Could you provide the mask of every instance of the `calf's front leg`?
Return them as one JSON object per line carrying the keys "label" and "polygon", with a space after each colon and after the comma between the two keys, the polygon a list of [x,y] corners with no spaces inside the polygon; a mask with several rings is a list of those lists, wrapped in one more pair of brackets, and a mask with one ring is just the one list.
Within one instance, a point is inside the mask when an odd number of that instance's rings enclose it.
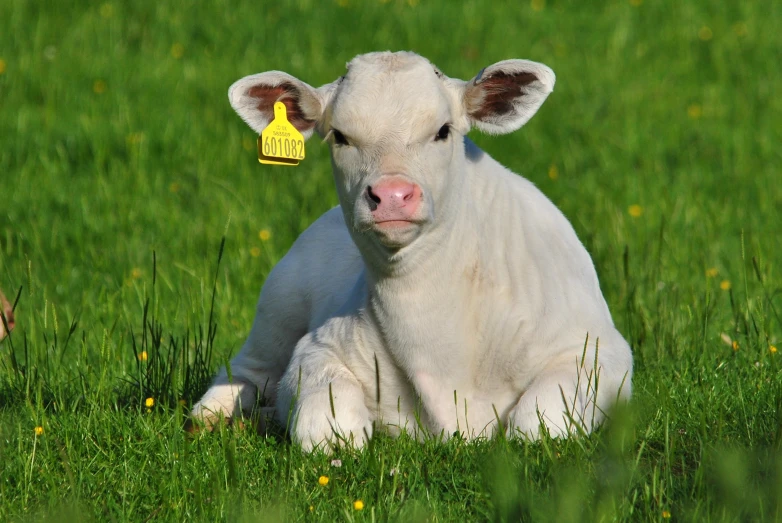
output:
{"label": "calf's front leg", "polygon": [[192,408],[189,429],[195,429],[201,425],[211,429],[218,420],[239,419],[246,414],[261,414],[261,422],[272,409],[257,409],[259,397],[269,404],[273,404],[279,380],[290,360],[295,346],[306,330],[307,318],[301,311],[306,310],[300,305],[299,293],[288,285],[292,278],[290,264],[280,263],[272,272],[261,293],[251,331],[240,352],[230,362],[231,377],[226,367],[222,368],[207,392]]}
{"label": "calf's front leg", "polygon": [[623,341],[615,350],[605,350],[597,360],[593,352],[582,359],[574,356],[569,363],[564,358],[560,363],[547,367],[524,392],[508,416],[508,429],[513,434],[520,434],[534,441],[541,437],[541,423],[551,437],[563,437],[580,432],[590,433],[606,419],[606,411],[619,399],[630,397],[632,365],[626,345]]}
{"label": "calf's front leg", "polygon": [[323,340],[327,337],[319,330],[305,336],[298,344],[291,362],[281,381],[277,396],[277,419],[288,427],[292,440],[308,452],[320,447],[326,451],[341,442],[361,448],[373,434],[372,416],[366,405],[363,388],[354,374],[341,359],[339,350]]}
{"label": "calf's front leg", "polygon": [[221,419],[229,422],[235,418],[240,418],[246,413],[250,413],[255,405],[257,397],[257,387],[248,380],[237,376],[230,380],[224,367],[215,379],[213,383],[204,395],[193,407],[186,429],[191,432],[197,431],[201,425],[210,430]]}

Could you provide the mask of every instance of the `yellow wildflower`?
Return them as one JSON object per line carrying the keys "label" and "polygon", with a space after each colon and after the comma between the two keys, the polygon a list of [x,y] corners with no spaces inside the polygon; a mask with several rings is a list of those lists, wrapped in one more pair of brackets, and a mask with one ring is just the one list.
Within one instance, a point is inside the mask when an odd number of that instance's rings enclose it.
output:
{"label": "yellow wildflower", "polygon": [[638,7],[643,4],[643,0],[629,0],[630,5],[635,6],[633,7]]}
{"label": "yellow wildflower", "polygon": [[259,239],[262,241],[268,241],[271,237],[271,232],[267,229],[262,229],[259,233]]}
{"label": "yellow wildflower", "polygon": [[138,360],[143,362],[148,360],[148,353],[145,351],[143,351],[137,355]]}
{"label": "yellow wildflower", "polygon": [[540,11],[544,9],[545,5],[545,0],[531,0],[530,4],[532,9],[535,11]]}
{"label": "yellow wildflower", "polygon": [[154,406],[155,402],[154,398],[150,397],[145,400],[145,406],[148,408],[150,408]]}
{"label": "yellow wildflower", "polygon": [[173,193],[178,193],[181,188],[181,185],[177,182],[172,182],[169,187],[170,192]]}
{"label": "yellow wildflower", "polygon": [[548,171],[548,175],[551,180],[557,180],[559,175],[557,165],[553,164],[549,167]]}
{"label": "yellow wildflower", "polygon": [[5,60],[1,59],[0,60],[0,74],[2,74],[5,72],[6,68],[6,64]]}
{"label": "yellow wildflower", "polygon": [[353,506],[355,510],[359,511],[363,510],[364,506],[364,504],[362,500],[356,500],[355,502],[354,500]]}
{"label": "yellow wildflower", "polygon": [[699,119],[702,115],[702,106],[698,104],[692,104],[688,106],[687,111],[688,117],[694,120]]}
{"label": "yellow wildflower", "polygon": [[44,431],[43,427],[41,426],[37,426],[34,428],[34,432],[36,436],[40,436],[43,435]]}
{"label": "yellow wildflower", "polygon": [[747,27],[746,23],[742,22],[738,22],[732,25],[732,29],[734,33],[737,36],[741,37],[746,36],[747,32]]}
{"label": "yellow wildflower", "polygon": [[713,278],[717,276],[718,274],[718,269],[713,267],[706,270],[706,276],[710,278]]}
{"label": "yellow wildflower", "polygon": [[669,519],[671,518],[671,514],[670,511],[666,510],[664,510],[663,509],[662,514],[663,519]]}
{"label": "yellow wildflower", "polygon": [[105,19],[111,18],[113,14],[113,5],[109,2],[105,2],[107,3],[102,4],[99,9],[100,16]]}
{"label": "yellow wildflower", "polygon": [[732,342],[732,347],[734,351],[738,351],[740,347],[738,341],[734,340]]}
{"label": "yellow wildflower", "polygon": [[628,209],[628,213],[629,213],[631,217],[636,218],[640,217],[642,215],[643,211],[642,207],[637,204],[633,204],[635,205],[631,205]]}
{"label": "yellow wildflower", "polygon": [[260,248],[256,247],[252,247],[250,250],[250,253],[252,257],[259,257],[261,253],[261,252]]}
{"label": "yellow wildflower", "polygon": [[777,347],[773,345],[770,345],[769,348],[770,353],[775,354],[773,353],[777,353]]}
{"label": "yellow wildflower", "polygon": [[319,485],[324,486],[325,486],[328,484],[329,480],[330,479],[326,476],[320,476],[318,480]]}
{"label": "yellow wildflower", "polygon": [[133,279],[137,279],[141,277],[142,273],[141,269],[137,268],[133,268],[131,271],[131,276]]}
{"label": "yellow wildflower", "polygon": [[172,57],[176,59],[181,59],[184,53],[184,48],[182,44],[180,43],[174,43],[171,48],[170,52]]}
{"label": "yellow wildflower", "polygon": [[134,132],[126,135],[126,145],[136,145],[142,143],[146,138],[145,133],[141,132]]}
{"label": "yellow wildflower", "polygon": [[708,41],[712,39],[713,35],[713,33],[711,29],[707,26],[703,26],[699,29],[698,33],[698,37],[703,41]]}
{"label": "yellow wildflower", "polygon": [[729,290],[731,287],[731,282],[728,280],[722,280],[720,284],[720,288],[725,291]]}
{"label": "yellow wildflower", "polygon": [[96,94],[102,94],[107,90],[107,86],[106,81],[98,79],[100,80],[95,80],[93,84],[93,92]]}

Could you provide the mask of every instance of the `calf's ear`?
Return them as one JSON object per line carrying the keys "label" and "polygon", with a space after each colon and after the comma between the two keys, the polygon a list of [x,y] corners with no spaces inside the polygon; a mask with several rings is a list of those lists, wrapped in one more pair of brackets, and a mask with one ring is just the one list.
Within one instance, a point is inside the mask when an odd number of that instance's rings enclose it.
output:
{"label": "calf's ear", "polygon": [[310,137],[322,115],[326,104],[325,96],[330,90],[322,88],[316,89],[284,72],[272,71],[245,77],[237,81],[229,89],[229,99],[232,107],[247,124],[259,134],[274,119],[274,104],[278,101],[285,103],[288,121],[303,135],[305,140]]}
{"label": "calf's ear", "polygon": [[549,67],[532,61],[515,59],[502,61],[485,68],[474,78],[465,84],[464,103],[466,112],[473,125],[484,132],[492,134],[505,134],[519,129],[533,116],[553,89],[555,82],[555,74]]}

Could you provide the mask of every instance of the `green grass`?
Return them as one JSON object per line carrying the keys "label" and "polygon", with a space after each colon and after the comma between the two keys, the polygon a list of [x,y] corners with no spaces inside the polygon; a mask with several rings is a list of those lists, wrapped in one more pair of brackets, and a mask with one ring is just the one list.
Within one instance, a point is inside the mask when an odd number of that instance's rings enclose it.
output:
{"label": "green grass", "polygon": [[[769,349],[782,343],[782,99],[779,95],[782,4],[775,2],[655,2],[496,1],[342,2],[303,0],[296,2],[106,2],[7,0],[0,5],[0,285],[17,304],[17,330],[0,344],[0,520],[182,521],[249,520],[454,520],[629,521],[782,520],[782,355]],[[316,86],[336,79],[354,54],[383,49],[414,49],[451,76],[469,78],[490,63],[512,56],[546,62],[559,75],[555,92],[524,130],[504,137],[472,136],[488,153],[534,182],[565,212],[593,256],[614,320],[635,350],[634,400],[596,435],[564,441],[417,441],[379,437],[362,454],[341,449],[335,456],[304,455],[284,439],[229,429],[188,439],[180,428],[187,408],[204,389],[208,376],[237,351],[250,327],[258,291],[271,268],[305,227],[336,202],[326,146],[312,139],[301,167],[260,167],[254,155],[254,135],[229,108],[226,87],[243,75],[280,68]],[[146,397],[157,398],[153,409],[143,407]]]}

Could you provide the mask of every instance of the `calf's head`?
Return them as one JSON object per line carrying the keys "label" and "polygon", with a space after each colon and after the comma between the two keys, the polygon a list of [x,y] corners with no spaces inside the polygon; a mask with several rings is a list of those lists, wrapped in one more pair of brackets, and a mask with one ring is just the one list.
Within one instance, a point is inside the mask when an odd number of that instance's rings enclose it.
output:
{"label": "calf's head", "polygon": [[448,78],[426,59],[409,52],[382,52],[357,56],[348,65],[346,74],[334,82],[315,88],[283,72],[271,71],[246,77],[233,84],[229,91],[230,102],[239,115],[259,134],[272,120],[274,103],[281,100],[286,106],[289,121],[307,138],[317,131],[330,145],[335,181],[345,220],[356,243],[364,253],[370,250],[391,255],[409,246],[431,230],[448,226],[469,194],[463,194],[465,157],[463,137],[473,126],[490,134],[504,134],[518,129],[532,117],[554,87],[555,75],[547,66],[526,60],[506,60],[487,67],[469,81]]}

